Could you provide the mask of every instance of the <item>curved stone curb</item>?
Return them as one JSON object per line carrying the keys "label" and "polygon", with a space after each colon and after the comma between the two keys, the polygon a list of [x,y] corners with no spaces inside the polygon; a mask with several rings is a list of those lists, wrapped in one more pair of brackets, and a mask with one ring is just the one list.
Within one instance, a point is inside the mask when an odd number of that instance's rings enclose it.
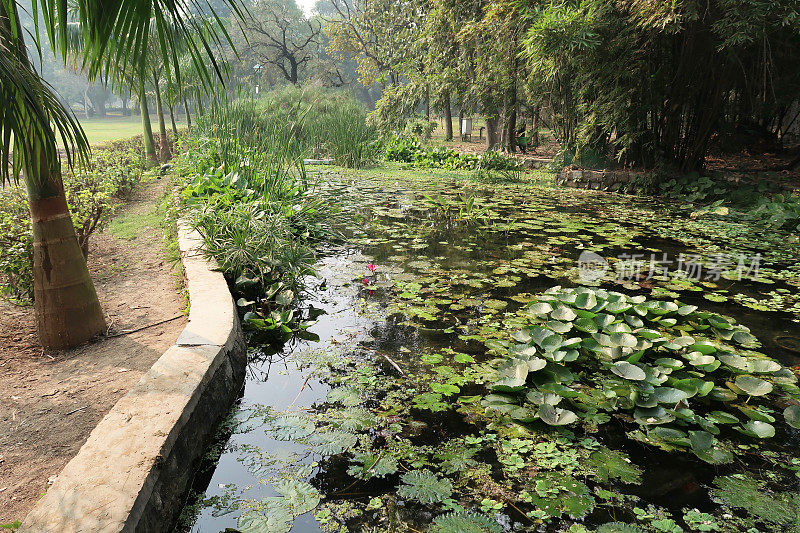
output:
{"label": "curved stone curb", "polygon": [[20,531],[25,533],[130,532],[158,532],[170,530],[182,507],[198,460],[204,453],[217,425],[241,390],[245,374],[246,348],[236,309],[223,275],[198,253],[200,244],[199,235],[181,225],[178,237],[191,305],[188,323],[176,342],[98,424],[78,453],[64,468],[46,494],[27,516]]}

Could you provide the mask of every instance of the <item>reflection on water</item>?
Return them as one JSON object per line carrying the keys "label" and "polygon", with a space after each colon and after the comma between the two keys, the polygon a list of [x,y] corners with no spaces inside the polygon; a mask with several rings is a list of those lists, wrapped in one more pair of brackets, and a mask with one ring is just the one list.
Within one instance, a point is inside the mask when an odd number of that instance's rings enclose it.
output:
{"label": "reflection on water", "polygon": [[[268,408],[282,412],[309,412],[322,405],[331,387],[312,362],[342,354],[378,360],[386,377],[414,371],[419,354],[448,348],[480,358],[485,349],[482,341],[463,338],[463,331],[476,331],[499,310],[512,314],[535,294],[553,285],[572,286],[578,282],[574,269],[581,250],[595,250],[607,257],[638,250],[673,255],[699,252],[658,228],[664,224],[652,204],[582,191],[559,192],[550,196],[518,186],[495,191],[489,189],[478,191],[486,211],[483,219],[471,222],[441,216],[417,191],[407,187],[384,188],[367,184],[343,200],[350,216],[348,245],[324,251],[318,265],[318,278],[310,281],[307,302],[327,311],[310,330],[320,336],[319,342],[292,341],[279,353],[267,354],[252,346],[245,390],[236,409],[240,412]],[[195,489],[218,503],[228,498],[257,500],[278,494],[270,484],[261,482],[264,465],[254,468],[252,457],[261,449],[273,457],[291,457],[309,469],[299,472],[328,500],[363,500],[395,489],[398,474],[364,483],[347,474],[349,462],[340,455],[325,457],[315,454],[305,445],[273,438],[262,428],[243,424],[219,437],[225,451],[198,476]],[[713,291],[759,300],[778,289],[796,296],[797,287],[779,278],[768,283],[723,280],[720,284],[679,284],[667,277],[640,283],[621,284],[612,279],[603,280],[602,287],[634,294],[648,294],[654,289],[677,294],[681,301],[731,317],[750,328],[764,344],[764,352],[790,366],[800,362],[791,344],[797,329],[796,316],[784,310],[765,312],[743,307],[732,297],[712,302],[703,295]],[[675,510],[688,506],[706,510],[711,508],[706,486],[725,468],[713,468],[690,457],[663,452],[625,439],[622,426],[611,422],[597,436],[609,447],[624,450],[644,471],[642,484],[626,490],[642,499]],[[433,444],[452,436],[471,434],[476,430],[456,412],[414,411],[421,432],[412,436],[415,445]],[[426,301],[418,302],[419,314],[412,317],[392,306],[398,297],[396,288],[419,282],[438,291],[442,302],[428,307],[431,316],[425,316]],[[202,507],[190,531],[215,532],[236,527],[237,512],[218,504]],[[423,528],[432,519],[425,507],[410,505],[394,511],[399,519]],[[295,520],[292,532],[323,531],[308,512]],[[601,524],[610,517],[600,507],[588,521]],[[455,193],[441,188],[437,192],[455,202]],[[781,264],[765,262],[770,272],[782,271]],[[364,267],[371,262],[379,266],[374,274]],[[509,516],[509,525],[525,517]],[[623,510],[614,519],[625,520]],[[359,518],[369,524],[368,514]]]}

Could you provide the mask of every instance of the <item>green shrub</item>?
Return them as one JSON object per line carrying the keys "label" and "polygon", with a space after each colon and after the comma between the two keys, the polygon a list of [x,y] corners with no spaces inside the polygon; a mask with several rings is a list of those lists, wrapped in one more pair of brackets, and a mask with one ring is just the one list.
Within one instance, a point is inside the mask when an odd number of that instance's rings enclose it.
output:
{"label": "green shrub", "polygon": [[661,181],[658,186],[661,195],[672,200],[691,203],[703,207],[695,212],[693,216],[701,214],[727,214],[726,204],[744,213],[744,218],[772,228],[793,231],[800,231],[800,197],[795,194],[786,194],[779,191],[778,186],[768,175],[765,179],[752,183],[732,182],[719,175],[713,174],[700,176],[697,172]]}
{"label": "green shrub", "polygon": [[[188,142],[188,150],[176,161],[175,170],[184,178],[183,197],[192,224],[202,236],[204,253],[218,261],[236,294],[244,325],[264,342],[283,342],[295,332],[308,338],[312,335],[306,332],[313,311],[297,312],[297,296],[303,289],[304,278],[312,272],[314,243],[334,235],[331,223],[335,213],[329,204],[320,195],[313,180],[307,175],[302,159],[309,148],[309,131],[305,122],[308,113],[302,109],[303,102],[286,100],[288,92],[284,91],[263,102],[242,100],[214,105],[209,114],[199,119]],[[346,129],[353,125],[347,117],[360,111],[345,103],[341,109],[325,109],[325,116]],[[355,158],[348,161],[352,166],[364,162]],[[342,137],[358,135],[352,131],[343,132]],[[274,112],[264,113],[263,105],[269,106]]]}
{"label": "green shrub", "polygon": [[415,167],[438,168],[450,170],[518,170],[521,165],[516,159],[506,156],[495,150],[488,150],[482,154],[461,153],[445,147],[425,148],[416,138],[405,136],[392,136],[385,142],[384,153],[387,160],[407,163]]}
{"label": "green shrub", "polygon": [[395,136],[390,138],[385,144],[384,152],[387,160],[407,163],[411,163],[424,156],[425,151],[420,141],[416,138],[405,136]]}
{"label": "green shrub", "polygon": [[[65,173],[63,180],[68,204],[78,239],[85,256],[88,254],[90,236],[106,228],[122,198],[130,194],[140,180],[146,165],[142,152],[140,137],[113,143],[107,147],[94,149],[87,168]],[[28,301],[33,299],[33,243],[27,198],[21,185],[10,185],[0,190],[0,242],[3,252],[0,262],[0,293],[16,301]]]}
{"label": "green shrub", "polygon": [[64,186],[73,223],[84,257],[88,257],[89,245],[89,240],[92,234],[105,228],[110,221],[119,204],[115,196],[116,184],[103,175],[95,173],[88,173],[77,179],[64,179]]}
{"label": "green shrub", "polygon": [[16,186],[7,186],[0,189],[0,247],[3,251],[0,255],[0,294],[9,297],[13,300],[25,301],[33,299],[33,243],[27,199],[23,190]]}
{"label": "green shrub", "polygon": [[419,117],[418,118],[414,118],[409,121],[406,126],[406,132],[419,138],[430,138],[438,123]]}

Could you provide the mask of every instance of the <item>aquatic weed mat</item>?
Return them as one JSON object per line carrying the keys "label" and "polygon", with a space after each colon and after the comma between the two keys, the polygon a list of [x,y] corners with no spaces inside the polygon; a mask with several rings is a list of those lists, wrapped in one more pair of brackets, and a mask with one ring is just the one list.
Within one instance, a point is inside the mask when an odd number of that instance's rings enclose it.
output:
{"label": "aquatic weed mat", "polygon": [[[196,531],[408,531],[460,532],[469,531],[796,531],[799,518],[797,441],[800,418],[796,372],[798,304],[797,235],[782,234],[722,217],[693,219],[687,210],[644,198],[550,187],[542,178],[495,186],[476,183],[458,174],[381,169],[328,177],[337,187],[338,201],[345,206],[347,243],[324,252],[308,303],[327,312],[310,328],[321,340],[292,342],[276,355],[254,345],[245,397],[227,424],[230,433],[204,497],[194,506]],[[593,254],[595,268],[587,268],[586,253]]]}

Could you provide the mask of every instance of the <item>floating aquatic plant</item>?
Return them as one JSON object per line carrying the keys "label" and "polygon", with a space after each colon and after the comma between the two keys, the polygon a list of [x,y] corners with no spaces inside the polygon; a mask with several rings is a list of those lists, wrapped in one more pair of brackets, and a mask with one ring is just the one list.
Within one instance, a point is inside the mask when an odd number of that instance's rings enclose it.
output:
{"label": "floating aquatic plant", "polygon": [[[491,391],[482,404],[525,425],[539,421],[552,426],[574,425],[600,411],[612,414],[635,425],[629,437],[670,450],[689,450],[706,462],[721,463],[732,461],[732,442],[738,433],[758,440],[775,436],[775,400],[794,401],[800,397],[796,376],[781,364],[752,349],[760,345],[747,328],[726,317],[677,302],[654,300],[601,289],[556,287],[547,291],[523,310],[531,324],[511,335],[511,341],[489,340],[486,346],[506,356],[498,367],[499,379],[491,385]],[[792,405],[785,410],[785,423],[796,427],[800,408]]]}

